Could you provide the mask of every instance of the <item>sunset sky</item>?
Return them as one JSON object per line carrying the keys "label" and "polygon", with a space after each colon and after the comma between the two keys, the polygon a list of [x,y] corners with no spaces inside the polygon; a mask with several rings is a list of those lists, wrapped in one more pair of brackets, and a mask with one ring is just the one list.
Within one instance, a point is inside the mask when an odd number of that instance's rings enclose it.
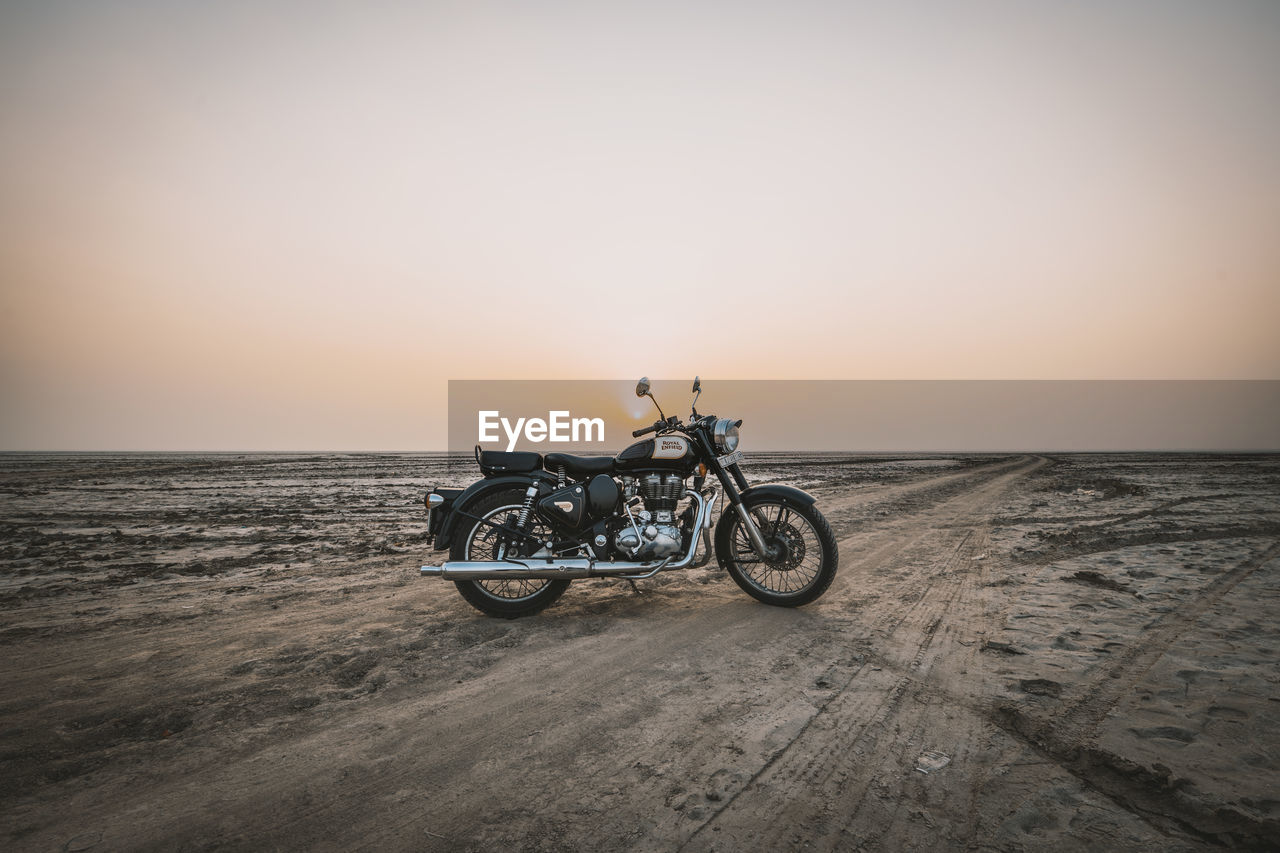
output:
{"label": "sunset sky", "polygon": [[1280,379],[1280,3],[1272,2],[723,2],[70,2],[35,0],[0,5],[0,449],[273,450],[444,449],[447,380],[499,378],[910,379]]}

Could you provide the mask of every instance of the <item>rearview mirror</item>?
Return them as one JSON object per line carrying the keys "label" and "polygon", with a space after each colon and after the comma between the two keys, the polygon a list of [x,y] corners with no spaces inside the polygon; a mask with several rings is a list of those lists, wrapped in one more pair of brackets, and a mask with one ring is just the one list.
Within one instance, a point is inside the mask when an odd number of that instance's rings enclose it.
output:
{"label": "rearview mirror", "polygon": [[696,393],[700,392],[700,379],[697,375],[695,377],[691,391],[691,393]]}
{"label": "rearview mirror", "polygon": [[637,397],[643,397],[649,394],[650,387],[648,377],[642,377],[636,385],[636,393]]}

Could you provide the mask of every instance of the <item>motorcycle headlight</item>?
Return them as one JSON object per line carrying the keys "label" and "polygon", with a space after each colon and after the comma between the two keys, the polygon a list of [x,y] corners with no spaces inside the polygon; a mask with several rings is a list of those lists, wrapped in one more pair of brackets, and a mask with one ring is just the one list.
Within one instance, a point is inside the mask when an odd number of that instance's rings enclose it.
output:
{"label": "motorcycle headlight", "polygon": [[717,449],[722,455],[734,452],[739,444],[739,426],[742,422],[722,418],[716,421],[714,428],[714,442]]}

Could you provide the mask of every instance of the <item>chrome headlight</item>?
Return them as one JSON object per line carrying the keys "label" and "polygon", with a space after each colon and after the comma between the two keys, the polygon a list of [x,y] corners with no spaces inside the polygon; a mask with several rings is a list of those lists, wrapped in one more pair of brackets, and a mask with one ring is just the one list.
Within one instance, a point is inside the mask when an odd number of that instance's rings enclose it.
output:
{"label": "chrome headlight", "polygon": [[742,421],[738,421],[722,418],[716,421],[713,433],[716,448],[722,455],[734,452],[739,444],[739,427]]}

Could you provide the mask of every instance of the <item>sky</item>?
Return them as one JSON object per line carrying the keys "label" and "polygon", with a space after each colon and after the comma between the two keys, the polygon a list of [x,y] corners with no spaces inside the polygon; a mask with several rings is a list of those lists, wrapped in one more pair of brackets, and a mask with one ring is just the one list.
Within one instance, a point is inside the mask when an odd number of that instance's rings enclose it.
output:
{"label": "sky", "polygon": [[448,379],[591,379],[647,376],[757,379],[1280,379],[1280,3],[1165,0],[1102,2],[525,2],[4,2],[0,14],[0,449],[251,450],[443,450]]}

